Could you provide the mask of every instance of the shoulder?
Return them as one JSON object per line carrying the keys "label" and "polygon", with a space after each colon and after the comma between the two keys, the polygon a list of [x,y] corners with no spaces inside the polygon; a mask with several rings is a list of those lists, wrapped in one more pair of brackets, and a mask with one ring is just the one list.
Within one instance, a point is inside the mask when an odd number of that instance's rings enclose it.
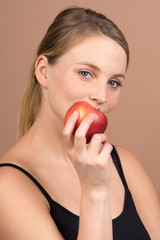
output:
{"label": "shoulder", "polygon": [[12,240],[21,239],[55,239],[63,239],[58,230],[53,220],[50,215],[49,205],[46,199],[35,184],[24,174],[20,171],[12,167],[0,167],[0,215],[3,220],[4,221],[0,221],[0,236],[6,239],[14,239]]}
{"label": "shoulder", "polygon": [[[120,159],[122,166],[124,172],[126,177],[127,177],[128,183],[132,189],[132,180],[136,173],[139,173],[138,176],[143,178],[144,176],[145,178],[147,177],[147,173],[145,172],[144,168],[136,156],[129,150],[123,147],[119,146],[115,146],[116,149]],[[133,179],[136,181],[138,181],[138,179]]]}
{"label": "shoulder", "polygon": [[119,146],[115,146],[116,149],[118,153],[121,163],[126,179],[130,189],[134,194],[135,188],[136,185],[136,192],[139,190],[143,191],[142,190],[142,184],[144,187],[143,186],[144,191],[146,186],[148,188],[151,190],[153,187],[153,185],[146,171],[138,158],[129,150],[125,148]]}
{"label": "shoulder", "polygon": [[16,201],[17,205],[19,201],[19,203],[24,203],[24,199],[26,201],[33,201],[37,199],[39,199],[39,203],[44,204],[46,201],[45,197],[42,194],[34,182],[25,174],[21,171],[16,168],[9,166],[5,165],[5,166],[0,165],[0,195],[2,196],[0,199],[1,201],[9,199],[12,200],[17,199]]}
{"label": "shoulder", "polygon": [[157,240],[158,235],[156,234],[160,234],[160,228],[159,230],[160,222],[160,207],[158,197],[154,187],[149,177],[144,168],[140,162],[134,154],[130,151],[129,150],[119,146],[115,146],[117,151],[120,158],[121,163],[126,180],[134,201],[135,205],[140,216],[145,226],[149,232],[152,237],[153,235],[153,239]]}
{"label": "shoulder", "polygon": [[[11,147],[4,155],[0,157],[0,195],[3,191],[3,197],[6,190],[8,194],[4,197],[8,197],[11,193],[12,194],[12,198],[14,198],[14,194],[16,195],[22,192],[23,194],[20,194],[19,198],[23,198],[24,195],[29,199],[31,193],[32,197],[37,196],[41,202],[41,199],[44,200],[43,193],[42,195],[40,191],[36,185],[26,173],[25,175],[25,170],[29,172],[32,167],[28,164],[26,164],[27,160],[25,158],[25,153],[24,155],[25,150],[24,148],[20,149],[21,145],[17,143]],[[20,169],[16,168],[20,167]]]}

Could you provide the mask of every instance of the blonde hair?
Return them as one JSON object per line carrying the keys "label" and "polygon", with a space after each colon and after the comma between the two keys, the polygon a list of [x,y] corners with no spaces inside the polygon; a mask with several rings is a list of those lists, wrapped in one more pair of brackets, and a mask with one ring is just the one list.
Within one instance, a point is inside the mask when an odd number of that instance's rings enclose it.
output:
{"label": "blonde hair", "polygon": [[[90,9],[83,8],[77,7],[71,7],[73,8],[68,8],[59,13],[53,22],[48,29],[45,35],[39,45],[37,50],[37,54],[36,59],[41,55],[46,56],[49,64],[55,64],[57,59],[64,53],[67,49],[78,41],[88,36],[92,35],[103,34],[114,40],[123,47],[126,53],[127,57],[127,69],[129,61],[129,51],[128,44],[123,34],[119,29],[112,21],[102,14],[97,12]],[[39,111],[41,104],[41,88],[36,78],[35,73],[35,60],[32,67],[30,79],[26,88],[23,96],[21,102],[19,116],[19,125],[18,138],[22,137],[27,131],[31,127],[35,120]]]}

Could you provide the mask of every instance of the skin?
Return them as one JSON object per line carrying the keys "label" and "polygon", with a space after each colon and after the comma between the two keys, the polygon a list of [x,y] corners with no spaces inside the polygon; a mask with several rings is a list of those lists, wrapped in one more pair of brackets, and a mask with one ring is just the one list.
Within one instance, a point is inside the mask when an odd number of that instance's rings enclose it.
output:
{"label": "skin", "polygon": [[[27,170],[42,184],[53,199],[75,214],[80,215],[80,225],[79,229],[78,240],[93,240],[112,239],[112,219],[116,218],[123,210],[124,196],[124,188],[110,156],[112,149],[106,134],[95,134],[88,146],[86,143],[85,135],[94,118],[94,114],[86,117],[77,130],[73,138],[72,132],[79,113],[75,111],[68,120],[65,127],[63,121],[65,114],[70,106],[77,101],[86,101],[96,108],[100,108],[103,113],[107,115],[114,109],[118,102],[121,88],[119,84],[123,85],[125,81],[124,79],[126,66],[126,55],[122,47],[112,40],[102,35],[98,35],[93,37],[89,37],[75,45],[59,58],[55,65],[50,65],[44,55],[38,57],[35,67],[37,79],[42,87],[42,92],[43,98],[40,112],[35,122],[29,131],[1,158],[1,162],[11,162],[19,165],[23,167]],[[48,202],[35,185],[23,173],[11,168],[0,168],[0,191],[2,194],[0,200],[0,218],[3,222],[0,221],[0,235],[2,240],[45,239],[63,239],[50,215]],[[159,202],[153,186],[143,168],[135,156],[126,149],[116,146],[121,160],[125,175],[139,214],[150,235],[152,240],[158,240],[160,232],[159,228],[160,220]]]}

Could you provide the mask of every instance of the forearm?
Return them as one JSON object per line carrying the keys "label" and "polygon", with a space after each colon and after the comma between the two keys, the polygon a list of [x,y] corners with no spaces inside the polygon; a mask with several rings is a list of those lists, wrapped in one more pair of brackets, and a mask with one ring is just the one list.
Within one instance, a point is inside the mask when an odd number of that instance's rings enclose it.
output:
{"label": "forearm", "polygon": [[79,231],[77,240],[112,240],[112,222],[110,206],[110,202],[109,191],[107,193],[103,194],[82,194],[81,199],[80,218]]}

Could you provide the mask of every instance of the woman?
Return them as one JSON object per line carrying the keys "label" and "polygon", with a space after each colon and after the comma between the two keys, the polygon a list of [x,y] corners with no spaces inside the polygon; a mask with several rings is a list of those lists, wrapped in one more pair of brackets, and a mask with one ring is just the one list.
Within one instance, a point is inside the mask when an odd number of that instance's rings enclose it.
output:
{"label": "woman", "polygon": [[38,240],[42,239],[49,240],[57,239],[100,240],[123,239],[158,240],[160,233],[159,227],[160,219],[159,203],[154,188],[144,170],[136,158],[126,149],[111,145],[107,139],[106,133],[93,135],[91,142],[87,145],[85,135],[95,116],[91,114],[86,117],[73,135],[73,130],[79,115],[77,111],[72,114],[64,127],[64,118],[67,111],[72,104],[79,101],[87,102],[107,115],[116,105],[118,101],[121,87],[124,83],[125,75],[129,60],[129,54],[128,45],[123,35],[116,25],[103,15],[91,10],[76,7],[64,10],[58,15],[42,40],[39,46],[36,59],[33,66],[31,79],[26,89],[22,102],[20,114],[19,141],[1,158],[0,177],[0,239],[11,240],[27,239]]}

